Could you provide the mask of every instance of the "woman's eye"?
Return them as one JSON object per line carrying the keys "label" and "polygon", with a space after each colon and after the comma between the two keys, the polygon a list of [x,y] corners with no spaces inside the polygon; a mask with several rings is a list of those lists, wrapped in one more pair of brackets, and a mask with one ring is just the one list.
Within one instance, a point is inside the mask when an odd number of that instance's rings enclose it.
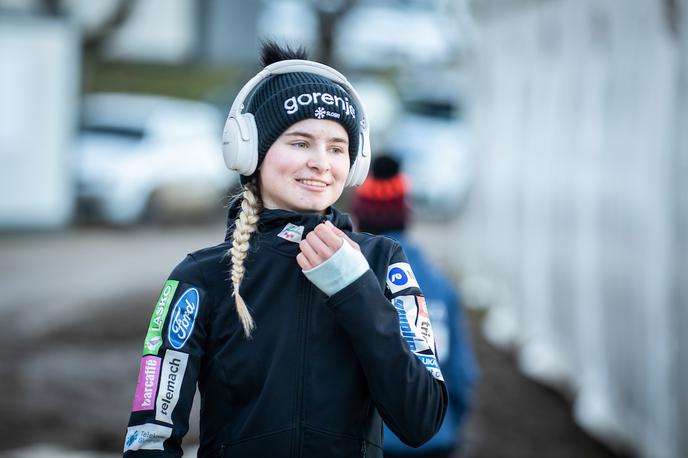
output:
{"label": "woman's eye", "polygon": [[344,152],[344,149],[340,147],[332,147],[331,150],[336,154],[340,154]]}
{"label": "woman's eye", "polygon": [[297,141],[299,142],[294,142],[292,145],[298,148],[305,148],[307,147],[307,143],[302,141]]}

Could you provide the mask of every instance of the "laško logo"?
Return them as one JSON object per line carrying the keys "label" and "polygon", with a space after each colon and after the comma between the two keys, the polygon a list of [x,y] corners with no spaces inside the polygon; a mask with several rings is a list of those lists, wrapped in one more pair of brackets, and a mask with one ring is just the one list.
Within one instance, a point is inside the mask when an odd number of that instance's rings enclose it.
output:
{"label": "la\u0161ko logo", "polygon": [[[287,114],[291,115],[297,112],[301,106],[307,107],[312,104],[321,106],[326,105],[332,106],[336,111],[326,111],[327,107],[318,110],[315,112],[332,117],[339,118],[342,114],[356,118],[355,108],[353,104],[349,102],[349,98],[334,95],[327,93],[314,92],[310,93],[303,93],[297,96],[292,96],[284,101],[284,108]],[[318,118],[323,119],[319,115]]]}
{"label": "la\u0161ko logo", "polygon": [[143,355],[157,355],[162,343],[162,330],[168,312],[168,308],[178,285],[178,281],[172,280],[168,280],[164,286],[152,315],[144,344]]}

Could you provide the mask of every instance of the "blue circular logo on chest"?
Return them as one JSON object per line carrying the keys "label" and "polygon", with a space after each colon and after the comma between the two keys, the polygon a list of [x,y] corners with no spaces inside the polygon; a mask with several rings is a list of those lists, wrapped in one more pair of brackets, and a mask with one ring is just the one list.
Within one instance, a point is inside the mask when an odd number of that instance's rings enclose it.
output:
{"label": "blue circular logo on chest", "polygon": [[390,271],[388,276],[390,281],[394,284],[398,286],[402,285],[408,282],[408,277],[406,273],[402,269],[398,267],[393,267]]}

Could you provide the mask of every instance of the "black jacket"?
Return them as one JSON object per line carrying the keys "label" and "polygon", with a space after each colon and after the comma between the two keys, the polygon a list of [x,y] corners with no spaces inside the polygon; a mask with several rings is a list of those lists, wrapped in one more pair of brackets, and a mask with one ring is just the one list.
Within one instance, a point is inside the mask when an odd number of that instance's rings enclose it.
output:
{"label": "black jacket", "polygon": [[[331,209],[327,217],[276,210],[262,210],[258,231],[252,236],[241,293],[257,325],[251,339],[246,340],[231,297],[229,241],[190,254],[173,270],[156,306],[146,338],[135,399],[125,443],[125,456],[181,456],[181,439],[187,431],[189,414],[197,382],[201,398],[199,457],[382,457],[382,419],[406,444],[418,446],[431,438],[441,426],[447,405],[447,393],[434,356],[434,343],[421,292],[414,284],[413,274],[405,268],[406,257],[398,244],[389,238],[352,232],[349,217]],[[278,236],[288,223],[303,227],[303,237],[326,217],[359,244],[371,269],[348,286],[329,298],[304,276],[295,259],[299,251],[298,244]],[[230,211],[230,222],[235,215],[236,207]]]}

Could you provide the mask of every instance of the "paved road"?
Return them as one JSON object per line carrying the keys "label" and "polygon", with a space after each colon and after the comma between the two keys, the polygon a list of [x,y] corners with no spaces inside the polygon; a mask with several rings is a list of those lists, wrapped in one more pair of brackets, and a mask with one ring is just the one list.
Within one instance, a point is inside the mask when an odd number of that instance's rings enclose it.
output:
{"label": "paved road", "polygon": [[[163,227],[142,227],[129,230],[120,230],[97,227],[71,229],[65,232],[0,235],[0,320],[3,324],[0,344],[0,450],[40,443],[57,444],[82,449],[119,450],[122,442],[124,428],[136,380],[137,361],[151,308],[167,275],[187,252],[221,242],[224,237],[224,222],[209,225],[167,228]],[[25,449],[21,456],[59,455],[59,449]],[[198,432],[192,428],[191,437]]]}
{"label": "paved road", "polygon": [[148,227],[125,230],[98,228],[75,229],[64,232],[0,235],[0,289],[0,316],[10,313],[16,318],[14,331],[24,337],[36,337],[60,325],[66,325],[79,319],[79,315],[93,313],[94,309],[108,303],[108,299],[150,291],[162,283],[171,270],[188,251],[221,242],[224,235],[224,223],[209,226],[165,228]]}

